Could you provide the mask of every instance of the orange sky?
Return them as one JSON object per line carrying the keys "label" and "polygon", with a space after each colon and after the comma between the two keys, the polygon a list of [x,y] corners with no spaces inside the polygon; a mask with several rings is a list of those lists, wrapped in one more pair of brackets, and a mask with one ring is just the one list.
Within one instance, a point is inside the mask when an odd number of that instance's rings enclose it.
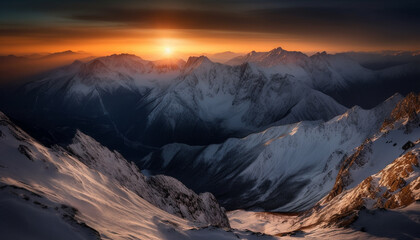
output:
{"label": "orange sky", "polygon": [[[295,50],[305,52],[325,51],[330,52],[355,51],[374,51],[386,49],[403,50],[413,50],[413,46],[403,44],[400,46],[370,45],[356,39],[339,41],[335,43],[326,41],[323,37],[317,38],[299,39],[276,33],[260,33],[231,31],[203,30],[153,29],[112,29],[84,28],[85,34],[80,34],[80,28],[77,29],[79,36],[67,37],[54,36],[34,34],[33,36],[0,36],[0,55],[12,54],[21,55],[35,53],[58,52],[67,50],[78,51],[83,51],[93,55],[106,55],[116,53],[132,53],[151,60],[170,56],[185,58],[191,55],[229,51],[240,53],[246,53],[252,51],[267,51],[277,47],[281,47],[287,50]],[[70,34],[72,29],[67,29]]]}
{"label": "orange sky", "polygon": [[166,57],[170,51],[173,56],[183,57],[205,53],[214,53],[228,51],[243,53],[253,51],[267,51],[277,47],[304,52],[326,51],[331,53],[347,51],[420,50],[420,1],[405,0],[395,1],[373,0],[298,0],[229,0],[155,0],[151,1],[123,0],[116,1],[112,0],[18,0],[14,1],[0,1],[0,55],[13,54],[18,55],[36,53],[59,52],[69,50],[86,52],[96,56],[117,53],[132,53],[150,59]]}

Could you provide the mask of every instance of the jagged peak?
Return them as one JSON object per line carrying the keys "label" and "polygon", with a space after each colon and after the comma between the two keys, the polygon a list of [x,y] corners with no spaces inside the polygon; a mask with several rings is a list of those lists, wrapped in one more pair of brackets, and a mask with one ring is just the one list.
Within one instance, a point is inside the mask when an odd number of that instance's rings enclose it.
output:
{"label": "jagged peak", "polygon": [[312,57],[323,57],[329,55],[326,51],[321,51],[323,52],[318,52],[311,56]]}
{"label": "jagged peak", "polygon": [[251,52],[246,55],[251,56],[252,56],[256,54],[257,52],[254,50],[251,51]]}
{"label": "jagged peak", "polygon": [[192,68],[196,68],[204,64],[213,64],[213,63],[210,59],[203,55],[198,57],[194,56],[189,57],[185,65],[186,70],[187,69]]}
{"label": "jagged peak", "polygon": [[95,59],[91,61],[86,64],[87,69],[92,70],[98,70],[103,68],[107,68],[107,66],[99,59]]}
{"label": "jagged peak", "polygon": [[146,63],[150,63],[150,61],[145,60],[138,56],[133,54],[123,53],[119,54],[114,54],[107,56],[97,58],[94,60],[100,60],[104,62],[105,64],[110,65],[119,65],[123,64],[124,65],[128,63],[130,64],[132,63],[136,64],[137,63],[145,64]]}
{"label": "jagged peak", "polygon": [[85,134],[81,131],[78,129],[77,128],[74,136],[74,138],[79,139],[80,138],[89,137],[89,136]]}
{"label": "jagged peak", "polygon": [[74,155],[78,156],[79,160],[91,167],[99,168],[103,171],[107,171],[108,173],[117,171],[117,170],[122,168],[127,168],[131,169],[133,165],[126,161],[120,153],[111,150],[104,146],[93,138],[85,134],[79,130],[77,130],[72,140],[72,143],[67,146],[67,150]]}
{"label": "jagged peak", "polygon": [[136,58],[144,60],[142,58],[134,54],[125,53],[121,53],[119,54],[114,54],[104,57],[105,58]]}
{"label": "jagged peak", "polygon": [[[20,141],[27,141],[32,139],[32,137],[30,136],[16,125],[11,121],[7,115],[0,111],[0,126],[6,126],[11,131],[14,138]],[[0,138],[1,136],[3,134],[0,134]]]}
{"label": "jagged peak", "polygon": [[[383,111],[389,112],[388,113],[388,114],[393,110],[398,103],[399,102],[405,97],[398,93],[395,93],[395,94],[388,98],[384,101],[373,108],[376,112]],[[388,116],[383,116],[384,118]]]}
{"label": "jagged peak", "polygon": [[280,54],[286,50],[282,49],[284,48],[279,47],[275,48],[269,51],[270,54]]}
{"label": "jagged peak", "polygon": [[0,112],[0,120],[10,121],[8,117],[1,111]]}
{"label": "jagged peak", "polygon": [[99,145],[101,144],[94,139],[88,135],[84,133],[78,129],[77,129],[74,136],[72,140],[73,143],[86,143],[88,142],[92,144]]}
{"label": "jagged peak", "polygon": [[398,92],[394,93],[391,97],[387,98],[384,102],[386,103],[387,102],[394,102],[396,103],[404,99],[404,96]]}

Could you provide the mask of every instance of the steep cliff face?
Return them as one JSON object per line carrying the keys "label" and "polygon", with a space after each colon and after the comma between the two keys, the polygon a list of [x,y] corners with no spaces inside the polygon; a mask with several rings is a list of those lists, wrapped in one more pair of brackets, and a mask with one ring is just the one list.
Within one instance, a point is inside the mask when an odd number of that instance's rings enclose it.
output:
{"label": "steep cliff face", "polygon": [[420,110],[419,95],[411,94],[398,103],[382,126],[380,131],[360,145],[352,156],[345,159],[337,176],[335,184],[329,194],[310,210],[301,216],[301,226],[319,225],[343,227],[352,224],[358,217],[360,209],[394,209],[408,206],[420,199],[420,170],[419,166],[420,146],[420,128],[418,120]]}

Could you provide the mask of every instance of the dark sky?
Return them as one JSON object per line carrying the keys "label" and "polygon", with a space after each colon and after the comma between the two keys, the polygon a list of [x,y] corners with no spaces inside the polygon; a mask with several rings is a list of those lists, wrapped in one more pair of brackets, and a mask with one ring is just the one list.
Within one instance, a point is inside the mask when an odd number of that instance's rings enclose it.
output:
{"label": "dark sky", "polygon": [[146,49],[156,49],[162,45],[169,46],[180,52],[215,51],[231,50],[238,51],[261,50],[282,45],[294,50],[313,51],[324,49],[332,51],[393,49],[414,50],[420,49],[420,1],[410,0],[371,0],[327,0],[323,1],[295,0],[272,1],[266,0],[232,0],[228,1],[210,0],[157,1],[111,0],[107,1],[25,0],[4,1],[0,2],[0,52],[4,53],[13,51],[28,52],[63,50],[67,49],[100,52],[125,51],[131,49],[134,53]]}

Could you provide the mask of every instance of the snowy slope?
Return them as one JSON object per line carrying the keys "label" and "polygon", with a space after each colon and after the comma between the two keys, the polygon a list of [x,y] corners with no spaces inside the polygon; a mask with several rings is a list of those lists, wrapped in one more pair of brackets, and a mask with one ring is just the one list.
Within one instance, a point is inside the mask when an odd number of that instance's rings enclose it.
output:
{"label": "snowy slope", "polygon": [[[146,168],[153,171],[160,171],[179,179],[188,186],[199,191],[205,189],[215,194],[225,207],[231,208],[260,208],[272,211],[301,211],[309,208],[328,193],[333,186],[341,162],[349,155],[368,137],[375,133],[381,126],[384,119],[389,115],[401,96],[396,95],[372,110],[364,110],[359,107],[355,107],[327,122],[302,122],[295,124],[272,127],[262,132],[250,135],[241,139],[232,138],[221,144],[215,144],[203,147],[192,147],[180,144],[170,144],[144,158],[141,164]],[[225,186],[221,190],[218,186]]]}
{"label": "snowy slope", "polygon": [[130,160],[138,160],[157,148],[170,143],[183,143],[191,145],[205,145],[222,142],[232,137],[240,138],[255,132],[259,132],[272,126],[296,123],[302,121],[329,120],[357,104],[371,108],[396,92],[392,89],[408,89],[418,81],[410,81],[414,84],[400,83],[393,78],[386,83],[377,79],[388,75],[396,75],[403,73],[406,68],[399,69],[397,74],[389,74],[385,71],[377,72],[365,68],[344,54],[334,54],[318,53],[310,57],[300,52],[294,52],[276,48],[271,51],[259,53],[253,52],[239,59],[241,64],[233,66],[213,62],[204,56],[189,58],[187,62],[175,59],[166,59],[155,61],[148,61],[133,55],[123,54],[97,58],[87,62],[77,62],[46,74],[37,81],[27,84],[14,99],[6,102],[5,113],[23,123],[26,130],[46,144],[70,142],[76,129],[80,129],[111,149],[116,149]]}
{"label": "snowy slope", "polygon": [[[69,150],[59,147],[47,148],[41,145],[16,126],[5,116],[1,113],[0,132],[0,166],[1,198],[2,205],[0,218],[2,223],[9,221],[8,236],[17,236],[21,238],[27,234],[33,234],[38,239],[47,236],[62,239],[57,235],[67,233],[69,238],[96,239],[98,232],[103,239],[211,239],[236,239],[236,235],[246,239],[255,239],[262,237],[249,232],[227,231],[214,227],[201,228],[210,224],[227,227],[227,222],[222,219],[215,223],[216,217],[225,215],[209,193],[197,196],[174,179],[162,176],[151,178],[154,183],[144,182],[145,177],[137,171],[136,167],[127,163],[118,153],[109,151],[87,136],[79,132]],[[183,213],[200,212],[197,218],[190,221],[164,211],[141,197],[135,191],[140,189],[142,184],[145,192],[153,188],[156,193],[165,189],[166,193],[161,193],[153,196],[155,201],[161,197],[173,210],[179,209]],[[27,228],[17,230],[15,222],[30,216],[39,223]],[[57,231],[44,232],[48,223],[52,223],[57,227]],[[203,200],[205,209],[195,207],[193,202]],[[11,209],[18,211],[13,216],[14,222],[4,218],[11,217]],[[172,201],[164,198],[171,198],[175,194],[178,198]],[[186,215],[187,219],[193,217]],[[184,207],[189,208],[184,212]],[[142,194],[152,194],[144,192]]]}
{"label": "snowy slope", "polygon": [[[206,56],[190,57],[186,63],[180,60],[170,59],[155,61],[147,61],[133,55],[122,54],[97,58],[85,63],[77,61],[70,65],[51,72],[37,81],[27,84],[18,94],[19,101],[14,101],[10,105],[10,114],[24,122],[33,121],[30,125],[43,129],[47,128],[56,138],[69,141],[69,134],[62,136],[60,128],[64,125],[70,129],[81,129],[102,142],[107,141],[101,138],[105,135],[112,135],[118,138],[119,144],[104,142],[109,147],[118,149],[126,153],[123,148],[132,148],[135,152],[139,146],[157,147],[173,142],[180,142],[192,144],[207,144],[222,141],[229,137],[242,137],[274,123],[281,124],[293,123],[305,120],[329,120],[347,109],[327,95],[300,80],[299,76],[294,76],[285,72],[274,70],[270,72],[254,64],[248,63],[238,66],[232,66],[211,62]],[[163,135],[160,139],[154,135]],[[123,146],[128,141],[130,146]],[[55,118],[45,118],[51,115]],[[151,151],[147,148],[141,151]]]}
{"label": "snowy slope", "polygon": [[290,232],[290,227],[296,220],[296,216],[291,216],[280,214],[253,212],[248,212],[240,210],[228,213],[232,227],[236,229],[247,230],[281,236],[281,239],[337,239],[350,240],[367,239],[371,240],[400,239],[417,239],[420,234],[420,203],[416,202],[408,206],[400,209],[385,210],[381,209],[375,210],[362,210],[359,214],[359,218],[351,225],[345,228],[341,228],[332,226],[328,227],[315,226],[299,231]]}
{"label": "snowy slope", "polygon": [[89,227],[82,222],[75,219],[77,212],[75,209],[65,205],[56,203],[28,190],[11,185],[0,184],[0,230],[2,239],[32,239],[36,240],[53,239],[66,239],[71,240],[75,239],[79,240],[86,239],[100,239],[99,233],[95,230]]}
{"label": "snowy slope", "polygon": [[346,109],[331,98],[320,92],[312,89],[296,80],[292,75],[267,75],[253,64],[245,64],[234,67],[212,62],[205,56],[200,57],[191,57],[187,62],[184,70],[177,83],[172,86],[159,98],[153,100],[153,108],[148,117],[149,126],[155,124],[166,126],[171,130],[176,131],[177,124],[185,124],[185,122],[191,121],[190,127],[200,123],[204,127],[208,125],[214,125],[226,131],[238,131],[247,132],[280,120],[284,123],[292,123],[304,120],[327,120],[339,114],[343,113]]}
{"label": "snowy slope", "polygon": [[[365,239],[417,239],[420,234],[420,210],[418,202],[420,198],[420,95],[410,94],[399,102],[377,132],[361,144],[354,153],[346,158],[342,163],[336,178],[335,184],[330,193],[317,203],[313,208],[299,214],[286,214],[247,212],[240,210],[229,212],[228,214],[232,227],[240,229],[248,229],[289,238],[298,237],[310,239],[314,238]],[[406,145],[407,141],[412,144]]]}
{"label": "snowy slope", "polygon": [[313,210],[309,212],[310,216],[307,224],[320,223],[329,224],[333,221],[338,225],[345,225],[352,222],[357,215],[357,211],[363,207],[368,209],[383,208],[397,208],[407,206],[420,198],[420,170],[419,166],[420,142],[420,95],[410,94],[403,101],[399,102],[381,128],[373,137],[369,138],[359,147],[355,153],[343,162],[333,189]]}
{"label": "snowy slope", "polygon": [[[187,62],[175,59],[166,59],[155,61],[148,61],[133,55],[123,54],[97,58],[87,62],[76,62],[71,65],[50,72],[37,81],[27,84],[17,96],[17,100],[10,103],[6,113],[36,129],[32,134],[38,136],[38,128],[51,134],[52,142],[68,142],[74,134],[75,129],[81,129],[108,147],[118,150],[132,161],[138,153],[143,156],[155,149],[169,143],[177,142],[195,145],[204,145],[222,142],[230,137],[243,137],[251,133],[263,130],[270,126],[295,123],[301,121],[328,120],[348,110],[340,102],[344,101],[348,107],[352,107],[350,98],[336,94],[339,89],[351,95],[352,91],[346,92],[349,86],[364,86],[365,82],[358,80],[374,78],[370,70],[366,70],[357,63],[344,55],[333,55],[320,53],[310,57],[300,52],[291,52],[278,48],[268,52],[260,53],[253,52],[241,58],[238,65],[232,66],[213,62],[204,56],[189,58]],[[110,137],[117,140],[109,141]]]}
{"label": "snowy slope", "polygon": [[112,152],[98,143],[90,137],[78,131],[72,143],[68,147],[70,153],[74,155],[82,162],[92,169],[99,171],[110,178],[115,180],[121,185],[134,192],[144,199],[158,207],[170,213],[189,220],[223,227],[230,226],[224,214],[224,210],[220,209],[214,196],[208,193],[196,194],[174,178],[161,175],[148,178],[144,176],[133,162],[129,163],[117,152]]}

